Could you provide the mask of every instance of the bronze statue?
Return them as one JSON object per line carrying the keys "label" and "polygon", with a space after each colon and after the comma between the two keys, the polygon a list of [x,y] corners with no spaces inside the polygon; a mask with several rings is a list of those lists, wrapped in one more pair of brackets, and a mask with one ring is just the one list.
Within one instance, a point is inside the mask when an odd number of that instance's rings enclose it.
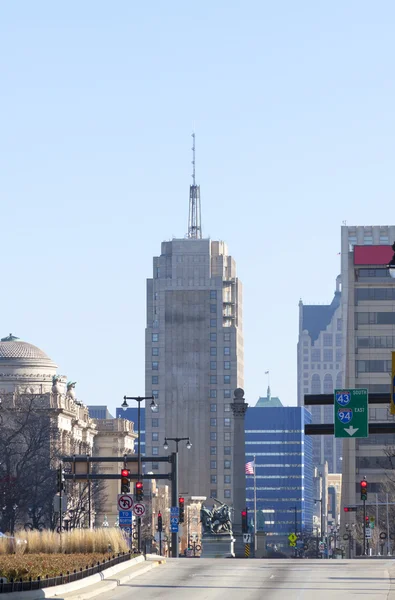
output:
{"label": "bronze statue", "polygon": [[201,521],[203,530],[203,535],[215,535],[228,533],[232,533],[232,526],[229,506],[214,498],[214,501],[221,505],[218,507],[213,507],[212,511],[203,505],[200,512]]}

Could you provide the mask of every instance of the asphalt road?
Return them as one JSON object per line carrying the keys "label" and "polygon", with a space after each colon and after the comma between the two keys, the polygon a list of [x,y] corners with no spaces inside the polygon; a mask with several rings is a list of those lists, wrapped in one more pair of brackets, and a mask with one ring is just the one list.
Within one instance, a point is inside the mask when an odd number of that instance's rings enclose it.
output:
{"label": "asphalt road", "polygon": [[395,600],[395,560],[286,560],[220,559],[168,559],[166,564],[157,567],[108,593],[97,596],[100,600],[125,600],[133,597],[142,600],[265,600],[349,600],[355,599]]}

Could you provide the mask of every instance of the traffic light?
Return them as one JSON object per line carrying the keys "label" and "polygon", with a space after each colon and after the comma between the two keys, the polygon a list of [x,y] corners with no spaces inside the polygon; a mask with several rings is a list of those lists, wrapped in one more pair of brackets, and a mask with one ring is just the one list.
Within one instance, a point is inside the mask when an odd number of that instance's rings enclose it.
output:
{"label": "traffic light", "polygon": [[368,485],[368,481],[367,483],[366,478],[364,478],[364,479],[360,481],[360,486],[361,500],[366,501],[367,499]]}
{"label": "traffic light", "polygon": [[163,528],[162,520],[162,516],[160,512],[158,514],[158,532],[162,532]]}
{"label": "traffic light", "polygon": [[365,526],[366,528],[370,528],[370,521],[369,516],[366,516],[365,519]]}
{"label": "traffic light", "polygon": [[57,492],[59,493],[64,490],[64,480],[65,482],[64,476],[64,472],[62,468],[60,466],[57,470]]}
{"label": "traffic light", "polygon": [[242,522],[242,533],[248,533],[248,513],[247,508],[241,512]]}
{"label": "traffic light", "polygon": [[136,482],[135,489],[135,493],[136,501],[139,502],[143,501],[144,496],[143,483],[144,482]]}
{"label": "traffic light", "polygon": [[355,506],[344,506],[344,512],[355,512],[357,511],[357,507]]}
{"label": "traffic light", "polygon": [[122,469],[121,472],[121,492],[122,494],[126,494],[130,492],[130,481],[129,477],[130,475],[130,470],[126,469]]}
{"label": "traffic light", "polygon": [[183,523],[185,518],[185,501],[184,497],[179,497],[179,523]]}

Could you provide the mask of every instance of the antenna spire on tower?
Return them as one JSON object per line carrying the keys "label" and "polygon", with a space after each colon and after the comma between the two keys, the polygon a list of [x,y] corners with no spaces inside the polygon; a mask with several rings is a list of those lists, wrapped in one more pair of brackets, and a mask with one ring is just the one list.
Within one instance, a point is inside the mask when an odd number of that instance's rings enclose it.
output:
{"label": "antenna spire on tower", "polygon": [[196,185],[195,172],[195,132],[192,133],[193,143],[192,149],[193,155],[192,163],[193,167],[192,177],[193,183],[190,187],[189,202],[188,239],[202,239],[201,218],[200,185]]}

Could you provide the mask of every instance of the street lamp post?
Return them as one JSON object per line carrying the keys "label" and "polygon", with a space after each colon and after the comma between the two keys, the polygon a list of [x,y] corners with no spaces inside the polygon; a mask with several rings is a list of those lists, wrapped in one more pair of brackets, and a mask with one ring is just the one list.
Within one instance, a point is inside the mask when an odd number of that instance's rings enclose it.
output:
{"label": "street lamp post", "polygon": [[320,513],[321,531],[321,537],[323,540],[324,530],[324,525],[323,506],[323,500],[321,496],[321,499],[314,499],[314,503],[320,502]]}
{"label": "street lamp post", "polygon": [[[157,412],[158,407],[153,396],[147,397],[130,397],[124,396],[124,401],[121,406],[125,412],[129,406],[126,400],[136,400],[138,403],[138,466],[137,481],[140,482],[142,477],[141,460],[141,402],[145,400],[151,400],[150,407],[152,412]],[[141,517],[137,517],[138,537],[138,552],[142,551],[141,550]]]}
{"label": "street lamp post", "polygon": [[[186,446],[188,450],[192,447],[189,437],[166,437],[164,441],[164,449],[167,450],[169,441],[174,441],[176,444],[176,452],[172,453],[173,463],[173,470],[172,493],[172,507],[178,507],[178,450],[179,442],[186,441]],[[172,557],[177,558],[178,556],[178,532],[171,532]]]}

